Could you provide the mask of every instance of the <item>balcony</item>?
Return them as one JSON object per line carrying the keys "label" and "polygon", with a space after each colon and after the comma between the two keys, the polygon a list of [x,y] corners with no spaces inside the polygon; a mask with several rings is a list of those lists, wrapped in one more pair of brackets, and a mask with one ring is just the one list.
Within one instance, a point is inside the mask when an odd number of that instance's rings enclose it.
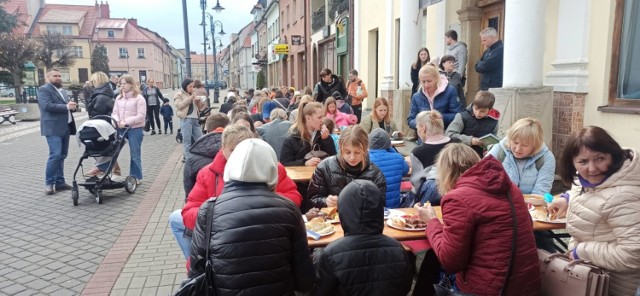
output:
{"label": "balcony", "polygon": [[330,7],[331,7],[329,11],[329,18],[331,19],[335,19],[337,15],[341,15],[349,10],[349,1],[347,0],[330,0],[329,3]]}
{"label": "balcony", "polygon": [[326,9],[325,5],[322,5],[322,6],[312,13],[312,32],[316,32],[326,26],[326,21],[325,17]]}

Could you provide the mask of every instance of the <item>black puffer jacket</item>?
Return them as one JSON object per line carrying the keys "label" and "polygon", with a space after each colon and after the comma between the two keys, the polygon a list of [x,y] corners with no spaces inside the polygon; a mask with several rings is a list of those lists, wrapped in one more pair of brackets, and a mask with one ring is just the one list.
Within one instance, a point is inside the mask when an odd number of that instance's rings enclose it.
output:
{"label": "black puffer jacket", "polygon": [[326,83],[321,79],[316,85],[313,91],[313,95],[315,99],[315,101],[323,103],[329,97],[335,92],[340,92],[343,98],[347,98],[347,91],[343,82],[339,77],[332,73],[332,79],[331,83]]}
{"label": "black puffer jacket", "polygon": [[382,234],[384,226],[384,210],[385,194],[372,182],[364,180],[356,180],[345,187],[338,201],[339,214],[344,233],[344,237],[333,242],[327,246],[325,250],[317,255],[315,262],[316,272],[316,286],[315,295],[379,295],[384,296],[407,295],[411,287],[413,277],[412,272],[412,265],[403,247],[398,241]]}
{"label": "black puffer jacket", "polygon": [[114,93],[109,83],[105,83],[105,84],[99,87],[94,89],[87,103],[86,109],[90,118],[99,115],[106,115],[111,116],[113,109],[115,100],[114,99]]}
{"label": "black puffer jacket", "polygon": [[202,168],[211,163],[218,152],[221,148],[222,142],[221,138],[222,134],[218,132],[214,132],[201,136],[190,148],[190,152],[192,156],[187,159],[184,166],[183,179],[183,184],[186,197],[193,188],[196,182],[197,174]]}
{"label": "black puffer jacket", "polygon": [[326,207],[326,197],[329,195],[339,195],[345,186],[357,179],[368,180],[373,182],[379,188],[381,192],[386,192],[386,180],[384,176],[377,166],[369,161],[367,166],[362,171],[354,168],[342,168],[337,160],[337,156],[333,156],[322,161],[317,167],[310,182],[307,194],[310,198],[310,203],[312,207],[321,208]]}
{"label": "black puffer jacket", "polygon": [[[305,166],[305,155],[311,151],[311,145],[307,142],[302,140],[302,139],[298,133],[294,133],[288,135],[284,140],[280,155],[280,162],[285,166]],[[317,132],[313,140],[313,145],[318,145],[315,150],[319,149],[331,156],[337,154],[336,149],[332,138],[328,137],[325,139],[321,139],[321,134]]]}
{"label": "black puffer jacket", "polygon": [[[294,203],[270,191],[265,184],[230,181],[225,183],[223,192],[217,199],[214,209],[210,248],[210,256],[215,271],[213,279],[217,295],[294,295],[294,291],[309,291],[314,285],[314,271],[308,247],[305,228],[301,214]],[[204,273],[206,246],[204,230],[206,226],[206,208],[213,200],[209,199],[199,210],[191,248],[190,262],[191,266],[189,277]]]}

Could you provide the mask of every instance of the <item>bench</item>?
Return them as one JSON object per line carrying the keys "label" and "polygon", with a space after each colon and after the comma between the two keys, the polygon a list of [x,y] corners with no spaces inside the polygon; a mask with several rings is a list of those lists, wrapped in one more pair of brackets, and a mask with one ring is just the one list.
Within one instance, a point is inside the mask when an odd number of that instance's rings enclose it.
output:
{"label": "bench", "polygon": [[0,124],[5,123],[3,122],[7,121],[15,125],[16,124],[15,115],[19,113],[18,112],[14,110],[9,109],[5,109],[5,110],[0,111]]}

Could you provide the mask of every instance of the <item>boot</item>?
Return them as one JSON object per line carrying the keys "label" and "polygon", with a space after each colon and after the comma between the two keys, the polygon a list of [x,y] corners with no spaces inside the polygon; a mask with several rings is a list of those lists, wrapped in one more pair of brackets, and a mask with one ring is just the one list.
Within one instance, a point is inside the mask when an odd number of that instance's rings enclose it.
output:
{"label": "boot", "polygon": [[156,134],[155,130],[152,130],[150,134],[151,135],[155,135]]}
{"label": "boot", "polygon": [[160,129],[158,132],[158,134],[162,134],[162,130]]}

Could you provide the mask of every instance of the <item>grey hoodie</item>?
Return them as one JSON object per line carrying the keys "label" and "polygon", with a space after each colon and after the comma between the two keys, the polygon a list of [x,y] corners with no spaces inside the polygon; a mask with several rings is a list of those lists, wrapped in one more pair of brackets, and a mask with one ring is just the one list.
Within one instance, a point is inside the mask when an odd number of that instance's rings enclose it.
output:
{"label": "grey hoodie", "polygon": [[468,54],[467,45],[463,42],[457,42],[447,47],[446,54],[454,56],[457,59],[455,64],[457,73],[460,73],[461,77],[465,77],[465,73],[467,61]]}

